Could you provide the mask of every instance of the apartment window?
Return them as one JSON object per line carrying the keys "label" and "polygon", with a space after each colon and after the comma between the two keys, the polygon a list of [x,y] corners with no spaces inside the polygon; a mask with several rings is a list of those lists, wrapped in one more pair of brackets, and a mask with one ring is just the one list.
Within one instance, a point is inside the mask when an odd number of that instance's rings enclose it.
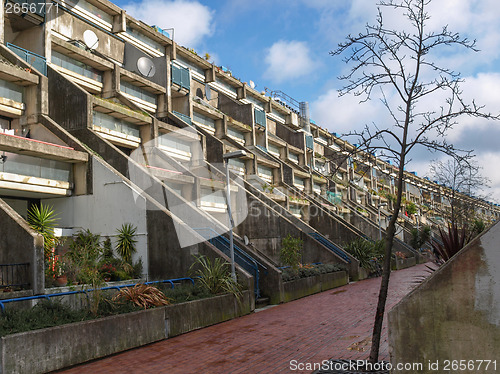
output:
{"label": "apartment window", "polygon": [[102,72],[82,62],[78,61],[56,51],[52,51],[51,62],[56,65],[96,81],[102,83]]}
{"label": "apartment window", "polygon": [[213,129],[215,129],[215,120],[209,117],[199,113],[195,112],[193,112],[193,121],[199,124],[199,125]]}
{"label": "apartment window", "polygon": [[291,152],[289,152],[289,157],[287,158],[291,159],[289,160],[297,164],[299,163],[299,155],[295,153]]}
{"label": "apartment window", "polygon": [[23,155],[7,152],[0,153],[4,156],[4,162],[0,163],[0,172],[10,173],[48,179],[63,181],[70,181],[71,176],[72,164],[64,162]]}
{"label": "apartment window", "polygon": [[239,175],[245,175],[245,160],[234,158],[230,158],[228,161],[228,168],[233,172]]}
{"label": "apartment window", "polygon": [[298,188],[302,190],[305,188],[305,183],[303,179],[298,177],[294,177],[294,185]]}
{"label": "apartment window", "polygon": [[164,50],[163,46],[149,38],[135,29],[131,28],[127,25],[126,33],[130,35],[136,39],[140,41],[159,52],[163,54]]}
{"label": "apartment window", "polygon": [[140,138],[140,131],[138,127],[130,123],[123,120],[100,112],[94,111],[93,117],[93,122],[94,126],[105,128],[109,130],[115,131],[126,135],[130,135],[135,137]]}
{"label": "apartment window", "polygon": [[268,182],[271,183],[273,182],[273,169],[271,168],[259,165],[258,166],[258,176]]}
{"label": "apartment window", "polygon": [[135,97],[146,102],[156,105],[156,101],[157,97],[156,95],[152,93],[125,81],[121,81],[120,84],[120,90],[124,93]]}
{"label": "apartment window", "polygon": [[269,153],[270,153],[276,156],[276,157],[280,157],[280,147],[277,146],[271,143],[268,144],[268,149]]}
{"label": "apartment window", "polygon": [[227,130],[227,134],[241,143],[244,143],[245,141],[245,136],[243,132],[238,131],[233,128],[228,126]]}
{"label": "apartment window", "polygon": [[158,140],[160,147],[164,148],[171,156],[184,161],[190,161],[192,156],[191,149],[191,142],[175,137],[168,133],[164,133],[159,136]]}
{"label": "apartment window", "polygon": [[24,92],[24,88],[8,81],[0,80],[0,97],[2,97],[18,102],[22,103],[23,101]]}
{"label": "apartment window", "polygon": [[[91,4],[84,0],[78,0],[80,1],[76,1],[78,7],[84,10],[102,20],[110,24],[113,24],[113,16],[107,13],[103,10]],[[71,3],[67,0],[65,1],[68,3]]]}

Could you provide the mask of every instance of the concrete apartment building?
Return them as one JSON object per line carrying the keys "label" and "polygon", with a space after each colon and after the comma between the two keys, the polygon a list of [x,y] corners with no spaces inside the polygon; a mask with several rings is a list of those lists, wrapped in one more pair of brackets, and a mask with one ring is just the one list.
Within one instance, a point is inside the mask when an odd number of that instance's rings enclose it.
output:
{"label": "concrete apartment building", "polygon": [[[240,218],[235,228],[236,260],[240,275],[247,278],[257,297],[266,295],[273,303],[282,301],[279,252],[283,238],[290,234],[304,241],[303,263],[337,263],[345,265],[354,280],[362,276],[358,262],[341,248],[344,244],[358,237],[377,240],[379,233],[379,204],[386,203],[381,211],[383,228],[390,212],[396,168],[372,155],[356,151],[356,147],[309,120],[307,105],[280,92],[262,93],[237,79],[224,67],[215,66],[188,49],[177,45],[164,30],[130,17],[124,10],[105,0],[80,0],[75,3],[57,0],[49,7],[26,13],[8,12],[7,5],[0,13],[0,264],[30,263],[31,287],[35,293],[43,293],[43,242],[26,224],[27,211],[32,204],[50,204],[58,214],[61,236],[70,236],[82,228],[113,239],[117,228],[128,221],[137,227],[139,251],[134,255],[144,261],[144,278],[165,279],[185,276],[193,260],[192,255],[200,253],[228,258],[227,234],[228,228],[223,154],[243,149],[247,156],[228,159],[232,177],[241,177],[231,186],[232,206]],[[422,213],[418,219],[401,215],[399,234],[394,247],[418,262],[421,255],[408,245],[411,227],[427,224],[437,228],[449,215],[451,190],[406,171],[404,193],[407,201],[413,201]],[[499,219],[500,207],[459,193],[461,199],[475,201],[478,215],[489,222]]]}

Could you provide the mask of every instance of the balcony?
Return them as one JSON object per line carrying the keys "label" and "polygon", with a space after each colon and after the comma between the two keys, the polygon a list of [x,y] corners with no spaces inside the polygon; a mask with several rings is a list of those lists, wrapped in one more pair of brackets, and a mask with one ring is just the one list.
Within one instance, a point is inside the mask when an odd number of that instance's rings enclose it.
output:
{"label": "balcony", "polygon": [[306,135],[305,138],[306,148],[309,150],[313,150],[314,148],[314,140],[312,136],[310,135]]}
{"label": "balcony", "polygon": [[19,117],[23,114],[25,107],[24,102],[24,88],[13,83],[8,81],[0,80],[0,115],[4,115],[8,117],[13,118]]}
{"label": "balcony", "polygon": [[261,110],[255,108],[254,111],[254,116],[255,124],[260,126],[264,128],[264,129],[267,127],[266,116],[265,112]]}
{"label": "balcony", "polygon": [[181,88],[179,89],[184,89],[188,91],[189,93],[190,89],[190,73],[188,68],[186,68],[173,64],[171,66],[171,80],[173,84],[175,84]]}
{"label": "balcony", "polygon": [[173,110],[173,114],[179,118],[183,121],[190,125],[192,124],[192,122],[191,118],[187,115],[174,111]]}
{"label": "balcony", "polygon": [[47,74],[47,62],[45,57],[39,55],[27,50],[13,44],[7,43],[7,47],[13,52],[26,62],[33,68],[34,68],[41,73],[46,76]]}
{"label": "balcony", "polygon": [[72,183],[72,165],[71,163],[8,152],[0,152],[0,189],[2,195],[18,197],[35,197],[48,194],[58,196],[67,196],[71,195]]}

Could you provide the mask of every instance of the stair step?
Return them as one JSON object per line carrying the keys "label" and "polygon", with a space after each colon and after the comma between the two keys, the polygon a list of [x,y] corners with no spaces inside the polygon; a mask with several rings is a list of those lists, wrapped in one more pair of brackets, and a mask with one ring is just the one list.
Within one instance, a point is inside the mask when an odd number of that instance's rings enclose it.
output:
{"label": "stair step", "polygon": [[270,300],[268,297],[262,297],[257,299],[256,299],[255,303],[255,307],[258,308],[264,307],[268,305]]}

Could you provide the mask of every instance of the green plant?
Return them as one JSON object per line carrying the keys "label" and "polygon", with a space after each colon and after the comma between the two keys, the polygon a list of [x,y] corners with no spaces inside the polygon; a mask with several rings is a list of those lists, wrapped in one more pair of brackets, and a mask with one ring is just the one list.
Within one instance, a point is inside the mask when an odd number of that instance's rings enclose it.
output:
{"label": "green plant", "polygon": [[470,239],[470,235],[468,235],[466,226],[459,228],[456,224],[448,226],[448,233],[444,232],[440,227],[439,230],[442,244],[437,242],[433,240],[431,243],[433,249],[439,263],[443,263],[447,261],[457,253],[467,244]]}
{"label": "green plant", "polygon": [[344,249],[359,261],[359,266],[371,272],[375,270],[377,258],[380,254],[380,251],[383,251],[384,246],[381,240],[382,244],[375,244],[365,239],[361,238],[358,238],[344,245]]}
{"label": "green plant", "polygon": [[125,262],[130,263],[132,255],[136,252],[136,246],[137,240],[134,239],[136,232],[137,228],[129,223],[124,223],[118,231],[118,237],[116,247],[117,252],[120,256]]}
{"label": "green plant", "polygon": [[162,306],[166,305],[170,305],[172,300],[168,298],[157,288],[153,286],[144,284],[137,284],[133,287],[127,287],[122,289],[114,296],[112,300],[116,302],[128,301],[142,308],[146,309],[152,307]]}
{"label": "green plant", "polygon": [[44,249],[45,259],[48,260],[52,254],[54,249],[57,244],[57,237],[55,236],[54,229],[58,220],[52,206],[42,204],[41,202],[40,206],[36,205],[32,205],[27,214],[28,222],[31,228],[43,236],[44,242]]}
{"label": "green plant", "polygon": [[412,238],[411,236],[410,244],[413,248],[418,250],[419,249],[428,241],[429,241],[431,233],[431,228],[428,226],[424,226],[419,230],[415,228],[414,227],[411,231]]}
{"label": "green plant", "polygon": [[195,260],[190,268],[190,272],[199,277],[198,280],[203,288],[213,294],[230,293],[239,298],[241,295],[241,286],[234,280],[233,280],[229,271],[229,264],[220,258],[216,258],[213,260],[203,255],[194,256]]}
{"label": "green plant", "polygon": [[65,254],[73,263],[76,269],[76,276],[77,280],[84,284],[86,288],[90,288],[93,297],[89,301],[89,308],[93,314],[97,314],[102,295],[100,288],[104,283],[103,275],[99,270],[100,261],[103,253],[103,249],[100,244],[100,235],[96,234],[92,234],[89,230],[80,230],[69,245],[69,251]]}
{"label": "green plant", "polygon": [[299,238],[292,237],[290,233],[284,238],[282,240],[282,244],[280,252],[280,259],[282,264],[286,266],[290,266],[294,271],[297,271],[301,262],[303,246],[303,240]]}
{"label": "green plant", "polygon": [[415,204],[413,202],[409,201],[406,204],[406,213],[409,215],[413,215],[417,213],[417,208]]}

